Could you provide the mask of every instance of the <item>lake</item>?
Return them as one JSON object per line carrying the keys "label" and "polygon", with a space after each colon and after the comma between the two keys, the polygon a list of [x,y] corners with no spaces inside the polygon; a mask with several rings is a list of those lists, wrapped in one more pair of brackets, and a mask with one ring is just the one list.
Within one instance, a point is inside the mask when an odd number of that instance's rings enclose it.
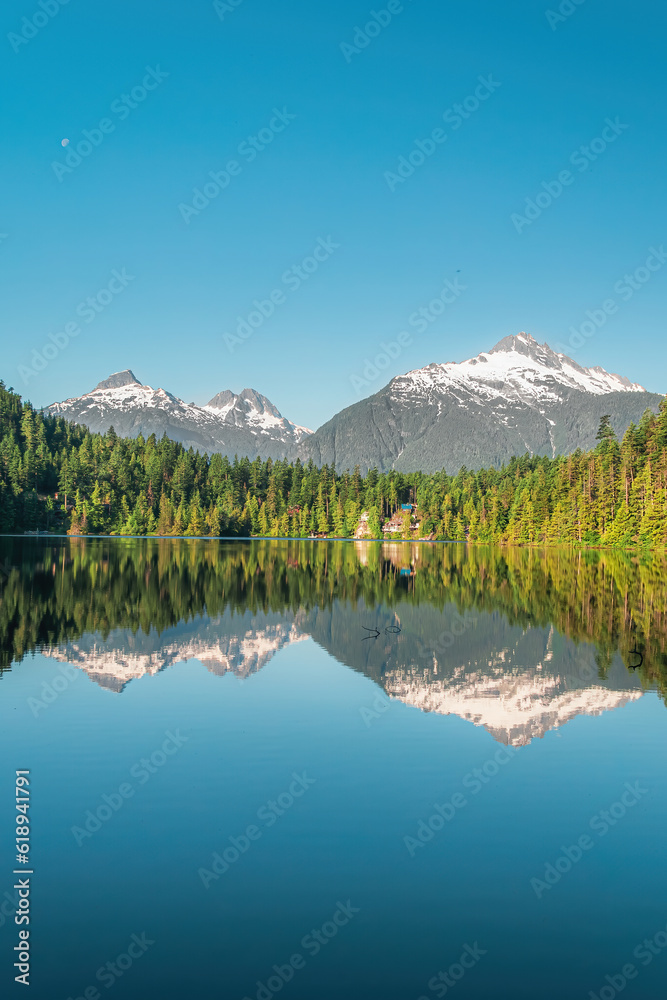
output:
{"label": "lake", "polygon": [[667,822],[667,566],[664,557],[643,554],[472,548],[464,544],[150,539],[0,538],[0,683],[3,743],[0,940],[3,976],[14,992],[16,882],[14,788],[16,770],[30,771],[30,995],[36,1000],[161,997],[304,1000],[338,998],[583,998],[651,1000],[663,995],[667,969],[667,869],[663,856]]}

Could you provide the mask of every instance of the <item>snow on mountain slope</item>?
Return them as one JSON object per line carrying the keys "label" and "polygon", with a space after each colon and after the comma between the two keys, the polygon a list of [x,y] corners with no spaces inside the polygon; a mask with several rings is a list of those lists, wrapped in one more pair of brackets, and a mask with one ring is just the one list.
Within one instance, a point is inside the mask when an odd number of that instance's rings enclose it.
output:
{"label": "snow on mountain slope", "polygon": [[141,384],[130,369],[117,373],[102,381],[90,393],[50,405],[45,412],[88,426],[93,432],[105,432],[112,426],[120,436],[136,437],[140,434],[147,437],[154,432],[159,439],[165,432],[172,439],[201,450],[226,453],[231,459],[234,454],[277,458],[296,455],[297,444],[313,432],[284,418],[268,399],[250,388],[237,395],[227,390],[219,394],[203,407],[187,403],[163,389]]}
{"label": "snow on mountain slope", "polygon": [[541,345],[529,334],[522,333],[503,339],[488,352],[482,352],[476,357],[460,363],[432,364],[425,368],[409,372],[392,380],[390,384],[397,396],[403,393],[441,393],[447,390],[460,390],[468,394],[474,394],[487,401],[498,399],[523,401],[529,403],[541,400],[552,402],[562,399],[562,390],[577,390],[597,395],[615,392],[647,392],[642,386],[631,382],[626,378],[606,372],[602,367],[584,368],[566,356],[552,351],[547,344]]}
{"label": "snow on mountain slope", "polygon": [[257,429],[262,433],[270,433],[277,430],[282,431],[289,427],[295,439],[299,441],[304,437],[314,432],[310,429],[296,424],[284,418],[273,404],[264,396],[252,389],[246,388],[237,396],[229,390],[219,393],[201,409],[211,413],[223,420],[233,420],[237,426],[244,422],[249,426]]}
{"label": "snow on mountain slope", "polygon": [[58,415],[66,415],[69,410],[76,408],[78,412],[97,416],[109,411],[116,411],[120,413],[131,413],[135,410],[161,410],[168,413],[177,412],[187,414],[200,423],[205,424],[209,422],[206,415],[202,413],[198,407],[186,404],[181,400],[161,388],[155,390],[150,386],[141,384],[130,370],[115,374],[101,382],[90,392],[80,397],[74,397],[59,403],[55,403],[46,408],[48,412]]}
{"label": "snow on mountain slope", "polygon": [[169,638],[169,630],[162,637],[153,632],[147,637],[142,635],[144,648],[136,649],[136,637],[120,629],[113,630],[105,639],[97,633],[43,651],[43,655],[70,664],[82,669],[96,684],[120,694],[130,681],[146,676],[153,676],[165,668],[174,664],[195,659],[202,663],[210,672],[221,676],[232,672],[243,679],[262,669],[281,649],[290,644],[306,640],[308,636],[300,633],[293,622],[281,622],[258,628],[251,626],[240,632],[228,632],[229,625],[220,618],[209,622],[208,629],[214,636],[200,636],[195,634],[187,639]]}

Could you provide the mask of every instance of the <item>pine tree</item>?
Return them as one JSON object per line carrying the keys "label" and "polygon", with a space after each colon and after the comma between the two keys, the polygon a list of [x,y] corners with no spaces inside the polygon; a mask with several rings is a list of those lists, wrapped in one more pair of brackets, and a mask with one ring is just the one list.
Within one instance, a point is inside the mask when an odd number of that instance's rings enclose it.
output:
{"label": "pine tree", "polygon": [[466,541],[465,526],[461,515],[459,512],[454,520],[453,529],[453,540],[462,541]]}
{"label": "pine tree", "polygon": [[270,534],[270,526],[267,515],[266,505],[262,504],[259,514],[259,533],[260,537],[268,537]]}
{"label": "pine tree", "polygon": [[212,506],[207,519],[208,521],[209,534],[215,537],[219,537],[221,534],[221,518],[219,510],[214,506]]}
{"label": "pine tree", "polygon": [[186,511],[184,501],[181,500],[176,510],[171,534],[175,536],[181,536],[185,534],[186,522]]}
{"label": "pine tree", "polygon": [[161,536],[166,536],[172,533],[174,522],[174,515],[173,506],[163,490],[160,497],[158,522],[156,528],[156,533]]}
{"label": "pine tree", "polygon": [[329,520],[324,502],[321,506],[318,502],[317,511],[317,529],[320,534],[328,535],[330,529]]}
{"label": "pine tree", "polygon": [[611,545],[626,546],[632,544],[634,536],[636,535],[638,528],[635,518],[631,513],[628,503],[623,499],[622,503],[617,512],[613,521],[606,530],[603,541],[607,545]]}
{"label": "pine tree", "polygon": [[90,502],[87,506],[87,513],[89,528],[90,532],[94,534],[104,533],[106,526],[104,522],[100,482],[96,481],[91,498]]}
{"label": "pine tree", "polygon": [[195,501],[191,504],[189,522],[185,535],[200,536],[204,534],[205,528],[205,521],[199,503]]}
{"label": "pine tree", "polygon": [[333,522],[333,532],[336,537],[347,538],[349,533],[344,511],[343,504],[340,498],[339,498],[334,509]]}

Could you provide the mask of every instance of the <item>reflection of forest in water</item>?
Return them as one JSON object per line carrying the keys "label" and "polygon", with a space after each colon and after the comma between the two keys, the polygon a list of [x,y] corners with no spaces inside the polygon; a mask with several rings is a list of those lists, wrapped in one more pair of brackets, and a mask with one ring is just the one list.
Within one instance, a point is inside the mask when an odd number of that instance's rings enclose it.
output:
{"label": "reflection of forest in water", "polygon": [[[210,627],[210,620],[226,615],[228,633],[236,616],[240,627],[254,616],[278,615],[325,646],[338,659],[371,674],[387,670],[386,660],[422,672],[441,662],[449,644],[437,641],[453,617],[476,615],[477,629],[450,638],[451,653],[468,651],[484,638],[486,653],[506,641],[506,628],[517,629],[527,650],[531,633],[552,636],[589,643],[595,647],[595,672],[604,679],[617,652],[626,665],[640,662],[635,648],[644,656],[641,668],[626,675],[646,687],[667,688],[665,559],[661,556],[561,549],[481,548],[467,546],[377,542],[221,541],[141,539],[5,539],[0,540],[0,666],[7,667],[35,649],[47,650],[94,635],[104,640],[117,629],[137,637],[163,634],[165,630],[198,631]],[[385,637],[360,653],[361,626],[391,621],[391,614],[399,615],[404,630],[393,644]],[[323,632],[324,621],[338,622],[336,638]],[[359,660],[378,659],[372,668]]]}

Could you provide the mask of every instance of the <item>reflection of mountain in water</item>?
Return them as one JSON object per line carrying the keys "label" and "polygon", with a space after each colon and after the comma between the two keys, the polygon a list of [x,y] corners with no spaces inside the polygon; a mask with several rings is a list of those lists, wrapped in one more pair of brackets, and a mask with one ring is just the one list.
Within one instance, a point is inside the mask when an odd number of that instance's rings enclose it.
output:
{"label": "reflection of mountain in water", "polygon": [[99,634],[87,635],[75,642],[43,651],[43,655],[74,664],[84,670],[90,678],[103,687],[120,693],[130,681],[147,675],[151,676],[169,665],[193,659],[199,660],[211,673],[222,675],[231,672],[240,677],[246,677],[258,671],[284,646],[308,637],[299,633],[289,615],[274,614],[262,615],[260,621],[250,612],[233,615],[228,612],[214,619],[203,616],[187,623],[181,623],[159,635],[156,629],[134,635],[120,629],[114,630],[105,641]]}
{"label": "reflection of mountain in water", "polygon": [[[316,610],[309,616],[308,631],[332,655],[375,680],[389,696],[424,711],[455,715],[484,727],[500,742],[522,745],[581,714],[596,715],[639,698],[643,692],[639,678],[630,673],[617,655],[603,678],[599,678],[594,647],[564,638],[552,628],[511,626],[502,614],[467,611],[461,616],[451,604],[441,612],[429,606],[405,605],[396,610],[382,608],[358,613],[337,603],[331,611]],[[380,631],[379,639],[360,642],[362,624]],[[402,628],[399,636],[385,635],[384,627],[396,623]]]}
{"label": "reflection of mountain in water", "polygon": [[[101,686],[119,693],[131,680],[193,658],[203,663],[213,674],[245,677],[263,668],[282,647],[310,637],[341,663],[365,674],[383,688],[390,697],[426,712],[456,715],[486,729],[498,742],[521,746],[581,714],[596,715],[641,697],[642,687],[617,656],[604,679],[599,679],[593,647],[564,639],[552,628],[511,626],[501,613],[466,612],[462,617],[451,604],[441,612],[429,606],[405,605],[398,611],[382,607],[371,610],[337,601],[328,609],[280,613],[226,613],[210,619],[205,615],[166,630],[160,637],[154,628],[147,634],[114,630],[105,641],[97,634],[45,651],[46,655],[76,664]],[[365,639],[364,625],[381,632],[377,639]],[[400,634],[383,632],[389,624],[401,628]]]}
{"label": "reflection of mountain in water", "polygon": [[[389,695],[424,711],[457,715],[485,728],[496,739],[504,744],[523,745],[581,714],[594,715],[619,707],[643,696],[638,681],[628,691],[624,686],[626,670],[621,664],[605,682],[577,689],[568,688],[561,676],[545,673],[541,663],[533,671],[518,673],[497,671],[492,677],[462,669],[455,670],[451,677],[440,679],[435,677],[425,682],[423,677],[406,671],[391,671],[385,677],[385,689]],[[621,689],[614,688],[618,681]]]}
{"label": "reflection of mountain in water", "polygon": [[[0,578],[0,671],[20,662],[33,649],[77,664],[106,689],[121,691],[128,681],[194,656],[214,672],[247,675],[267,664],[276,651],[301,638],[310,637],[340,662],[370,678],[394,698],[428,712],[457,715],[485,728],[502,742],[521,744],[582,713],[593,714],[625,704],[649,687],[667,692],[667,560],[663,555],[610,553],[376,542],[235,541],[160,539],[65,539],[0,539],[0,561],[6,569]],[[634,648],[642,649],[643,665],[633,674],[624,665]]]}

